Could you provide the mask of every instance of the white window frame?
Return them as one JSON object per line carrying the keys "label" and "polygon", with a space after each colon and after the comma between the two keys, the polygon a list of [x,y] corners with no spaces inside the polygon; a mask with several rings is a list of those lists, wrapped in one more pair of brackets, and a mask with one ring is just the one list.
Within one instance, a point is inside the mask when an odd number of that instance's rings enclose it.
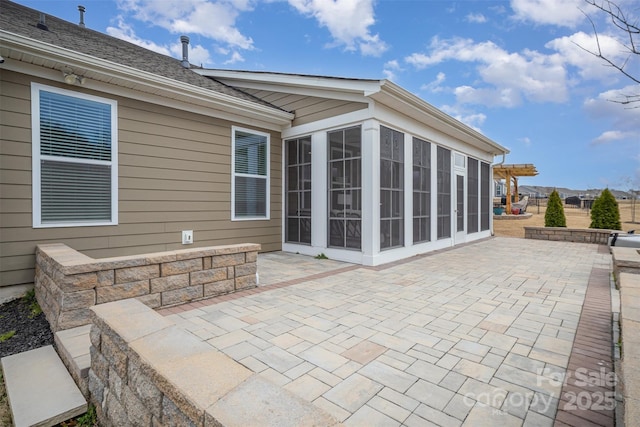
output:
{"label": "white window frame", "polygon": [[[118,116],[117,101],[59,88],[35,83],[31,83],[32,147],[32,206],[33,228],[75,227],[94,226],[118,225],[118,130],[117,126]],[[58,156],[41,155],[40,124],[40,91],[56,93],[67,96],[89,100],[110,105],[111,109],[111,161],[106,161]],[[111,221],[49,222],[42,223],[41,182],[41,160],[65,161],[69,163],[86,164],[107,165],[111,167]]]}
{"label": "white window frame", "polygon": [[[231,167],[231,221],[255,221],[270,220],[270,153],[271,149],[270,134],[268,133],[242,127],[232,126]],[[238,131],[266,137],[266,176],[252,174],[236,173],[235,168],[236,146],[236,134]],[[266,179],[266,205],[265,216],[247,216],[237,217],[235,209],[236,187],[236,177],[245,177]]]}

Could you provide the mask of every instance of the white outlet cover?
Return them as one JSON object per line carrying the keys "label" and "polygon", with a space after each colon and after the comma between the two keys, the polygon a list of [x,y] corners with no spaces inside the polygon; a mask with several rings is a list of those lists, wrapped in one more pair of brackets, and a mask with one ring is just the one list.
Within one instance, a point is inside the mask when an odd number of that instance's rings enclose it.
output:
{"label": "white outlet cover", "polygon": [[193,230],[183,230],[182,233],[182,244],[193,244]]}

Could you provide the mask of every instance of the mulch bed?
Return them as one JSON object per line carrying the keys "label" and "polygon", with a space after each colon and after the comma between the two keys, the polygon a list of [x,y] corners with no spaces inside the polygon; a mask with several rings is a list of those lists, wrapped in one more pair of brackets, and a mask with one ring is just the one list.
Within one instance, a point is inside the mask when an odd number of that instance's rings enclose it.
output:
{"label": "mulch bed", "polygon": [[14,335],[0,343],[0,357],[7,356],[48,345],[53,344],[54,339],[48,323],[43,313],[34,316],[31,311],[30,304],[22,299],[17,299],[0,305],[0,337],[13,331],[16,331]]}

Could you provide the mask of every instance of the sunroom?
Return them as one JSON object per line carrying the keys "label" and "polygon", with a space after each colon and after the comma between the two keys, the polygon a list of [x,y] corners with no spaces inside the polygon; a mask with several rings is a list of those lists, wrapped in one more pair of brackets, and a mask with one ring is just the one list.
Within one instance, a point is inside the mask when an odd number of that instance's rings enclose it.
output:
{"label": "sunroom", "polygon": [[388,80],[365,80],[204,69],[201,73],[238,88],[295,114],[292,126],[282,130],[282,250],[314,256],[323,254],[332,259],[373,266],[491,236],[492,229],[492,166],[495,156],[507,154],[508,150]]}

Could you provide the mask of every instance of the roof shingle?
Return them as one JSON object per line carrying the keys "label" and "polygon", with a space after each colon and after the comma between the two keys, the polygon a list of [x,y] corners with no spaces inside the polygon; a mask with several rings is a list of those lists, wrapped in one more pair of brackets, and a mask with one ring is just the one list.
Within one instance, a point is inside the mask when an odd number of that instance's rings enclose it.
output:
{"label": "roof shingle", "polygon": [[215,79],[202,76],[182,66],[180,60],[155,52],[111,36],[69,22],[47,14],[45,22],[48,29],[42,29],[37,26],[40,18],[40,12],[7,0],[0,0],[0,28],[5,31],[102,59],[199,87],[274,108],[276,107],[245,92],[223,84]]}

